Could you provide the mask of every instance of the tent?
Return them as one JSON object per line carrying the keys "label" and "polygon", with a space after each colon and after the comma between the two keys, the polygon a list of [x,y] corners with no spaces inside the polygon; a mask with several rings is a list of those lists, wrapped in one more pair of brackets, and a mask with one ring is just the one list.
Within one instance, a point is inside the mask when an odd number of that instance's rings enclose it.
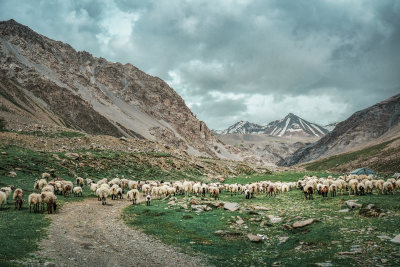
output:
{"label": "tent", "polygon": [[373,174],[371,175],[375,176],[375,172],[371,169],[363,167],[364,168],[359,168],[355,170],[354,170],[349,174],[362,175],[362,174],[366,175]]}

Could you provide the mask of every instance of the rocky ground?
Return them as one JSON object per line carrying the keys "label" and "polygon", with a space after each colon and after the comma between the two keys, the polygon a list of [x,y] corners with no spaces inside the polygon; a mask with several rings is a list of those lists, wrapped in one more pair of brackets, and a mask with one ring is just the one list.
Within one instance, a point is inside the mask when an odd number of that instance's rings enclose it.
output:
{"label": "rocky ground", "polygon": [[179,249],[164,244],[156,239],[136,230],[130,228],[124,224],[121,218],[121,212],[123,208],[131,204],[126,199],[113,201],[109,200],[106,206],[102,206],[96,199],[91,199],[80,202],[67,203],[56,216],[51,216],[52,223],[48,231],[48,238],[43,240],[40,244],[39,255],[49,261],[44,265],[65,266],[184,266],[202,266],[207,265],[206,261],[200,257],[192,257],[182,253]]}

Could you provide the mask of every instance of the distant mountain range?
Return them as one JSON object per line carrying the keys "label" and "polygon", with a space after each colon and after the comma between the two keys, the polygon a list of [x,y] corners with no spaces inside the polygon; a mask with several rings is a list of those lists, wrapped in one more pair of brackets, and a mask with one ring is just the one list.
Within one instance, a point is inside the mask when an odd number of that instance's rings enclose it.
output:
{"label": "distant mountain range", "polygon": [[279,162],[279,165],[288,166],[310,161],[348,151],[354,148],[362,147],[374,142],[379,142],[380,139],[388,140],[399,133],[400,127],[400,94],[399,94],[365,109],[359,111],[355,113],[347,119],[337,124],[333,131],[323,137],[316,142],[298,149],[294,154]]}
{"label": "distant mountain range", "polygon": [[[311,123],[299,117],[292,113],[290,113],[283,118],[284,119],[274,121],[264,126],[246,121],[240,121],[231,126],[224,130],[214,131],[214,133],[222,135],[225,134],[265,134],[273,136],[284,137],[296,136],[303,137],[321,137],[329,133],[329,130],[315,123]],[[329,126],[334,128],[333,123],[327,126]]]}

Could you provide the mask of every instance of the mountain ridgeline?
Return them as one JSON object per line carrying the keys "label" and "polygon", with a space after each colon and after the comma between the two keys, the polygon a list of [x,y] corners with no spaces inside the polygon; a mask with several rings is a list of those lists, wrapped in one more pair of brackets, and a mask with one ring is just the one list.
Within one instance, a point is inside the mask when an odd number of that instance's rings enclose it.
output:
{"label": "mountain ridgeline", "polygon": [[249,122],[245,121],[240,121],[229,127],[225,130],[219,131],[215,131],[215,133],[220,134],[265,134],[273,136],[282,137],[289,137],[293,136],[300,137],[316,137],[320,138],[329,132],[327,129],[314,123],[311,123],[291,113],[290,113],[282,119],[271,122],[264,126]]}
{"label": "mountain ridgeline", "polygon": [[0,101],[1,105],[0,116],[12,128],[16,130],[34,124],[47,125],[53,127],[66,127],[82,131],[90,134],[133,137],[162,142],[193,155],[200,155],[223,158],[238,159],[237,155],[231,153],[230,149],[217,139],[204,122],[198,120],[178,94],[161,79],[149,75],[130,64],[112,63],[103,58],[96,58],[87,52],[74,50],[70,45],[49,39],[12,20],[0,22]]}
{"label": "mountain ridgeline", "polygon": [[381,142],[385,140],[389,140],[397,135],[400,129],[400,93],[388,99],[355,113],[347,119],[337,124],[333,131],[326,135],[316,142],[303,147],[299,149],[290,156],[280,161],[278,165],[289,166],[321,158],[359,148],[375,142]]}

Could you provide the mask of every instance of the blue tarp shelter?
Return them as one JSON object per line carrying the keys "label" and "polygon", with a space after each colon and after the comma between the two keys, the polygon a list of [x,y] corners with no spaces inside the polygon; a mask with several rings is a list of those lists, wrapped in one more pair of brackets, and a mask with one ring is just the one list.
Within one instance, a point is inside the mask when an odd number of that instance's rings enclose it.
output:
{"label": "blue tarp shelter", "polygon": [[375,176],[375,172],[371,169],[364,167],[363,168],[359,168],[355,170],[353,170],[350,174],[360,175],[365,174],[363,175],[368,175],[373,174],[371,175]]}

